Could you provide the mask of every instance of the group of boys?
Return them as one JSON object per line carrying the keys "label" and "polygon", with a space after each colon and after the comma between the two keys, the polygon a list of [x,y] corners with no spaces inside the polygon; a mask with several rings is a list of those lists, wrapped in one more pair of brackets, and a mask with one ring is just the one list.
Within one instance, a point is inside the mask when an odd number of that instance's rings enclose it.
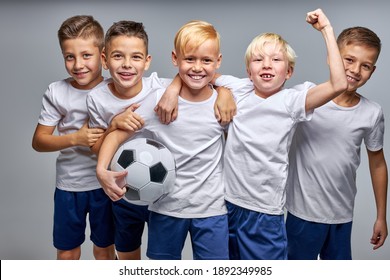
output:
{"label": "group of boys", "polygon": [[[152,60],[148,50],[148,37],[141,22],[123,21],[115,22],[104,35],[100,24],[90,16],[77,16],[67,19],[59,29],[58,35],[67,71],[71,77],[51,84],[45,94],[40,117],[33,139],[33,147],[38,151],[58,151],[53,234],[58,259],[79,259],[85,237],[86,217],[88,212],[95,259],[141,259],[140,249],[144,224],[148,223],[147,256],[151,259],[180,259],[186,238],[190,234],[194,259],[352,259],[351,240],[352,220],[356,187],[356,170],[360,162],[360,148],[363,138],[367,149],[377,208],[377,216],[371,241],[375,249],[383,245],[387,235],[386,213],[387,191],[387,169],[383,151],[384,117],[380,106],[355,92],[373,75],[382,44],[376,34],[367,28],[357,27],[344,30],[336,41],[332,26],[321,9],[307,13],[306,21],[322,34],[327,47],[330,80],[318,85],[307,82],[291,88],[284,88],[284,84],[293,74],[296,55],[291,47],[279,34],[265,33],[253,39],[246,52],[247,80],[216,73],[222,61],[219,34],[211,24],[203,21],[191,21],[181,27],[175,36],[172,60],[179,73],[174,79],[161,79],[154,73],[149,77],[143,77]],[[174,154],[177,176],[174,188],[165,198],[153,204],[131,203],[124,200],[123,180],[128,173],[108,171],[109,162],[120,144],[135,137],[151,137],[163,143]],[[103,79],[101,63],[110,74],[110,79]],[[284,215],[285,206],[288,211],[286,225]]]}

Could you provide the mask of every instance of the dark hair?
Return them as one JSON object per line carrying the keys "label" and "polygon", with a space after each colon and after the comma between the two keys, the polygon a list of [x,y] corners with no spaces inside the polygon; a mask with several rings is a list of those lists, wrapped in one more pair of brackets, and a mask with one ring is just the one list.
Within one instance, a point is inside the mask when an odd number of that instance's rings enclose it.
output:
{"label": "dark hair", "polygon": [[58,37],[60,45],[62,46],[62,44],[65,40],[69,39],[84,38],[82,39],[95,38],[95,45],[102,51],[104,44],[104,32],[102,26],[92,16],[88,15],[76,15],[65,20],[60,27],[58,31]]}
{"label": "dark hair", "polygon": [[113,38],[119,36],[123,36],[136,37],[142,40],[143,40],[146,50],[146,54],[148,54],[148,36],[145,30],[143,23],[131,21],[127,21],[123,20],[122,21],[116,22],[107,30],[105,37],[105,45],[108,46]]}

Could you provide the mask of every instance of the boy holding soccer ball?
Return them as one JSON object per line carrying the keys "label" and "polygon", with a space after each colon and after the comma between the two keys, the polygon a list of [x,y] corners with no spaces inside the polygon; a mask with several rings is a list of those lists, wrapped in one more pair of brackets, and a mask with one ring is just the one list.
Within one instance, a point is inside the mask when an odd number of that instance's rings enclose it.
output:
{"label": "boy holding soccer ball", "polygon": [[[178,67],[180,77],[182,81],[178,107],[180,117],[169,125],[162,124],[153,110],[161,94],[155,92],[146,98],[142,105],[137,109],[137,113],[145,120],[144,128],[152,132],[157,140],[163,143],[174,155],[176,163],[176,181],[173,191],[163,199],[149,206],[151,212],[149,224],[148,249],[147,256],[152,259],[181,259],[181,254],[187,234],[190,233],[194,259],[228,259],[228,236],[227,213],[224,198],[224,188],[222,178],[223,129],[214,116],[214,105],[217,95],[216,91],[209,85],[221,63],[220,44],[219,34],[210,23],[200,21],[191,21],[180,28],[176,35],[172,55],[173,64]],[[97,175],[102,185],[109,188],[123,191],[118,184],[126,174],[107,170],[112,156],[121,143],[133,136],[133,132],[121,130],[115,130],[107,135],[100,149],[97,170]]]}
{"label": "boy holding soccer ball", "polygon": [[[102,58],[104,68],[109,70],[111,77],[106,85],[90,92],[87,98],[87,105],[90,118],[89,126],[104,129],[104,133],[95,144],[91,147],[93,151],[98,152],[101,144],[108,133],[118,128],[128,131],[135,132],[143,126],[143,120],[133,110],[143,103],[146,97],[158,88],[162,90],[160,83],[162,81],[154,73],[149,77],[143,77],[145,71],[149,68],[152,58],[148,51],[148,36],[142,23],[131,21],[120,21],[115,23],[107,30],[105,38],[105,45]],[[140,202],[129,203],[121,198],[124,193],[125,189],[112,189],[102,185],[105,192],[114,202],[113,207],[115,226],[115,245],[119,259],[124,260],[141,259],[140,247],[145,224],[149,218],[148,204]],[[137,133],[135,137],[152,137],[144,131],[143,133]]]}

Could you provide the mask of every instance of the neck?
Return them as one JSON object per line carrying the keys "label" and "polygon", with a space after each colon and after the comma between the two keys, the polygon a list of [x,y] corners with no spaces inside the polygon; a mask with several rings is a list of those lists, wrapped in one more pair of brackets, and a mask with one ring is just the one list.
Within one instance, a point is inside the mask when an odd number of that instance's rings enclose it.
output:
{"label": "neck", "polygon": [[142,81],[129,88],[120,87],[112,82],[111,82],[108,84],[109,88],[113,94],[117,97],[121,99],[129,99],[134,97],[140,93],[142,89]]}
{"label": "neck", "polygon": [[204,101],[211,97],[213,93],[213,89],[208,85],[202,88],[198,89],[189,88],[184,82],[179,95],[184,99],[193,102],[199,102]]}
{"label": "neck", "polygon": [[352,107],[358,104],[360,100],[360,97],[358,93],[356,92],[345,92],[333,99],[333,100],[337,105],[345,107]]}

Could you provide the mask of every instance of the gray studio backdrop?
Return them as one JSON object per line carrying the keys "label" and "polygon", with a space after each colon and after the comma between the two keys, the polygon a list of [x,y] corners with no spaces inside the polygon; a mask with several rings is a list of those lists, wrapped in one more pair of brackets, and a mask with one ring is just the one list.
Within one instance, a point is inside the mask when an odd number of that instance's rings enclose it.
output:
{"label": "gray studio backdrop", "polygon": [[[115,21],[127,19],[143,22],[150,37],[150,52],[153,57],[152,65],[147,75],[156,70],[161,77],[173,77],[175,70],[169,59],[175,33],[181,25],[192,19],[201,19],[213,23],[221,35],[223,60],[221,72],[241,77],[246,77],[243,57],[246,48],[252,38],[260,33],[268,31],[282,34],[297,52],[298,58],[294,75],[287,86],[309,80],[317,83],[328,79],[325,50],[322,36],[305,22],[305,13],[321,6],[331,20],[336,34],[346,27],[361,25],[373,29],[382,39],[383,49],[376,71],[370,81],[359,92],[382,105],[388,126],[390,125],[390,96],[388,90],[388,63],[390,59],[390,34],[387,28],[390,24],[390,2],[382,1],[339,0],[317,1],[302,0],[288,1],[256,1],[252,0],[232,1],[220,1],[200,0],[187,2],[170,0],[160,1],[137,0],[133,1],[66,1],[57,3],[53,1],[7,1],[0,4],[0,33],[1,37],[0,58],[1,125],[0,212],[0,259],[54,259],[56,254],[52,244],[52,224],[56,153],[37,153],[31,147],[31,140],[40,111],[42,95],[49,83],[64,78],[66,74],[56,35],[57,30],[64,19],[77,14],[90,14],[100,21],[105,30]],[[376,213],[373,193],[370,181],[365,148],[362,148],[362,161],[357,178],[358,190],[353,227],[353,259],[390,259],[390,240],[379,250],[373,251],[369,242]],[[87,232],[87,239],[82,248],[82,259],[92,259],[91,243]],[[385,136],[385,157],[390,160],[389,128]],[[188,241],[183,254],[183,259],[191,259],[191,250]],[[145,258],[145,237],[143,248],[143,258]]]}

